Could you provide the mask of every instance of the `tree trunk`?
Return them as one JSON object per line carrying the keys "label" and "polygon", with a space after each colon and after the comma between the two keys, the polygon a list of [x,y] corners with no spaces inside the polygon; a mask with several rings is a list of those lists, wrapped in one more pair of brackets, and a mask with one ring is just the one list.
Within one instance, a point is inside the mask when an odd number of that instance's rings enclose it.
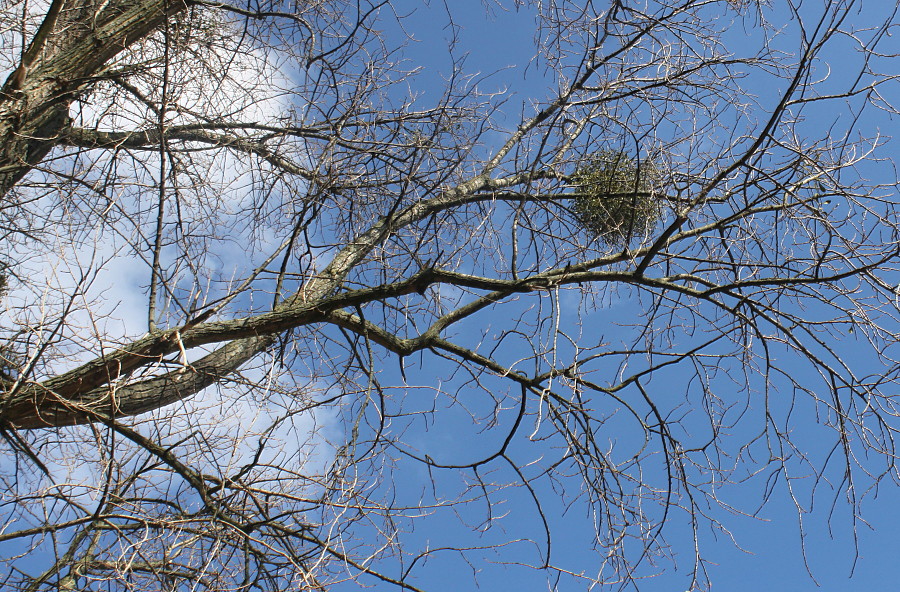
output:
{"label": "tree trunk", "polygon": [[114,0],[108,3],[98,3],[99,13],[93,3],[76,0],[55,0],[24,55],[22,61],[0,89],[0,197],[4,196],[35,166],[43,160],[55,145],[69,121],[68,113],[72,102],[120,52],[152,33],[167,18],[185,9],[187,5],[181,0]]}

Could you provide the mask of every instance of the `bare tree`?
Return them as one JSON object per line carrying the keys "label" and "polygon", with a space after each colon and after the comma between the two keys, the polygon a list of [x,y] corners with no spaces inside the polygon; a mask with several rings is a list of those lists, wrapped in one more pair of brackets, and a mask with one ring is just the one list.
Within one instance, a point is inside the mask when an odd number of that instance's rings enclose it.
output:
{"label": "bare tree", "polygon": [[[895,112],[884,89],[896,68],[881,42],[897,24],[889,6],[881,16],[851,0],[806,5],[706,0],[491,3],[477,13],[501,31],[508,19],[535,18],[534,45],[513,70],[482,76],[477,47],[459,21],[472,6],[439,9],[417,2],[104,0],[55,0],[4,4],[1,59],[8,76],[0,95],[0,188],[8,291],[2,332],[3,542],[7,589],[239,590],[332,589],[360,585],[427,591],[449,564],[465,586],[498,569],[548,581],[552,587],[630,587],[674,557],[688,557],[691,588],[709,585],[704,544],[714,532],[728,533],[730,512],[757,513],[776,494],[790,496],[801,515],[820,496],[845,499],[854,525],[868,486],[897,482],[894,402],[900,317],[896,276],[900,241],[893,170],[883,155],[878,119]],[[448,60],[439,85],[416,44],[422,11],[445,24]],[[760,506],[733,508],[729,492],[758,485]]]}

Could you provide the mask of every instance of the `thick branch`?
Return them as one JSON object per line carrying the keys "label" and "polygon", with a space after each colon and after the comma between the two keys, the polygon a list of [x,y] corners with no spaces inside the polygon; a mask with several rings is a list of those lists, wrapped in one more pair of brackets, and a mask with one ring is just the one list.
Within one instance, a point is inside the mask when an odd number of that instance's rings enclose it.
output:
{"label": "thick branch", "polygon": [[[258,156],[278,169],[313,181],[317,177],[313,172],[280,155],[263,143],[231,134],[214,132],[194,126],[168,127],[165,132],[165,142],[177,141],[204,144],[217,147],[228,148],[244,153]],[[162,136],[158,128],[129,132],[109,132],[69,127],[60,140],[62,144],[86,148],[95,148],[158,149]]]}
{"label": "thick branch", "polygon": [[103,6],[98,15],[84,10],[78,28],[71,23],[57,23],[59,11],[75,11],[74,2],[54,3],[20,65],[9,77],[0,91],[0,197],[8,192],[57,145],[63,129],[67,126],[69,107],[72,101],[91,79],[122,51],[150,34],[168,17],[184,9],[186,5],[183,0],[113,0]]}

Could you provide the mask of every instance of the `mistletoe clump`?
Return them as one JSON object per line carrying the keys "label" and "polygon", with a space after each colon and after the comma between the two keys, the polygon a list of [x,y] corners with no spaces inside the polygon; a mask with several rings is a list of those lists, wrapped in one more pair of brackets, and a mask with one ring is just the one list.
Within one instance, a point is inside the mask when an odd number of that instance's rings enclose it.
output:
{"label": "mistletoe clump", "polygon": [[624,153],[611,150],[606,150],[594,154],[570,176],[571,183],[575,190],[573,197],[573,211],[580,225],[610,246],[619,247],[627,245],[633,238],[644,238],[654,230],[662,215],[659,187],[662,176],[657,166],[648,158],[637,163]]}

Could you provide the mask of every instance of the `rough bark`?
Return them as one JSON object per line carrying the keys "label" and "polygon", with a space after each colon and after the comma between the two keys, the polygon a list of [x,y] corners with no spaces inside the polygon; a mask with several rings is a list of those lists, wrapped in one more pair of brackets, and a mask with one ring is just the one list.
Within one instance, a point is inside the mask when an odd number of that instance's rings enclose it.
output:
{"label": "rough bark", "polygon": [[[20,64],[9,76],[0,90],[0,199],[4,199],[9,192],[60,143],[68,128],[70,106],[121,52],[154,32],[164,21],[188,6],[181,0],[117,0],[95,3],[89,0],[54,0],[24,54]],[[75,423],[72,408],[86,409],[84,401],[77,399],[68,403],[66,397],[79,392],[88,392],[96,386],[75,376],[74,381],[51,379],[46,387],[20,382],[9,387],[0,415],[14,425],[33,427]],[[126,401],[122,406],[126,410],[136,407]],[[76,415],[84,422],[86,416],[83,410]],[[115,377],[106,372],[104,384]],[[203,380],[210,381],[210,373],[203,373]],[[227,357],[230,352],[217,357]]]}
{"label": "rough bark", "polygon": [[[214,383],[222,380],[273,344],[282,331],[317,322],[338,322],[330,316],[342,308],[389,297],[423,291],[429,285],[441,280],[442,272],[428,268],[405,281],[358,291],[337,293],[349,272],[392,232],[449,206],[484,199],[477,191],[490,183],[488,176],[480,175],[440,197],[412,205],[395,215],[382,218],[340,251],[320,274],[270,312],[235,320],[215,322],[190,322],[180,328],[149,335],[110,355],[96,359],[68,372],[41,382],[21,383],[9,390],[0,413],[0,418],[18,428],[29,429],[72,425],[135,415],[153,410],[193,395]],[[165,356],[185,349],[213,343],[225,344],[197,361],[163,375],[127,383],[127,376],[139,368],[156,363]],[[532,287],[517,282],[503,287],[503,293],[526,291]]]}
{"label": "rough bark", "polygon": [[156,30],[165,19],[185,9],[187,5],[181,0],[122,0],[99,4],[96,10],[92,4],[73,0],[55,0],[51,6],[42,24],[34,36],[20,64],[0,89],[0,197],[4,196],[57,145],[69,121],[69,109],[72,102],[103,70],[119,53]]}

